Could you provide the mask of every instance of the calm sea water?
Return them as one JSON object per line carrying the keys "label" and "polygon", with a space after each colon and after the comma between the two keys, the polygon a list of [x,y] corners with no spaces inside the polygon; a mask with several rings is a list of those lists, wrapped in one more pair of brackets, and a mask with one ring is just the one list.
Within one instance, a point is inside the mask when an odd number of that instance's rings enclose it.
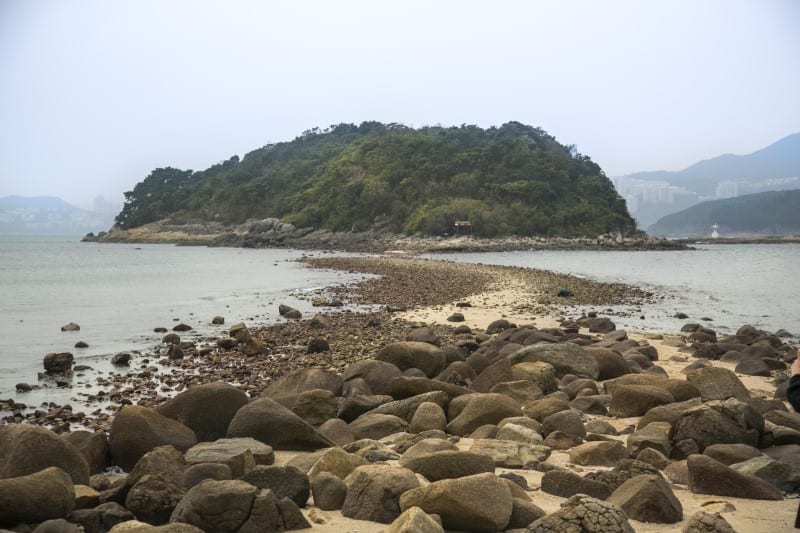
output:
{"label": "calm sea water", "polygon": [[[796,335],[800,333],[800,244],[740,245],[709,245],[697,245],[696,250],[673,252],[654,252],[542,251],[458,254],[448,255],[449,259],[465,262],[529,267],[568,273],[595,280],[634,284],[654,292],[663,298],[640,308],[622,308],[614,310],[631,316],[618,316],[614,321],[629,329],[668,332],[677,332],[683,324],[706,317],[714,320],[707,325],[721,332],[733,332],[745,323],[773,332],[783,328]],[[689,314],[689,320],[672,319],[677,310]]]}
{"label": "calm sea water", "polygon": [[[46,352],[73,352],[77,364],[87,364],[100,373],[125,371],[111,367],[110,356],[120,351],[147,350],[159,342],[162,335],[152,332],[155,327],[171,328],[180,321],[196,329],[180,335],[186,340],[209,334],[219,335],[233,323],[263,324],[278,321],[277,305],[283,302],[310,314],[314,309],[301,295],[329,285],[356,281],[360,277],[339,272],[311,270],[294,261],[305,252],[286,250],[260,250],[152,245],[79,243],[77,238],[31,237],[0,237],[0,399],[16,398],[32,406],[47,400],[63,404],[75,395],[75,390],[48,388],[17,396],[15,383],[47,384],[36,379]],[[728,333],[746,322],[774,332],[781,328],[800,334],[800,284],[797,279],[800,245],[703,246],[692,252],[584,252],[574,251],[514,252],[447,255],[443,258],[457,261],[522,266],[565,272],[597,280],[631,283],[645,287],[663,297],[641,308],[616,309],[615,323],[630,329],[676,332],[686,321],[671,318],[677,310],[687,313],[691,320],[712,317],[711,327]],[[72,321],[82,326],[79,332],[60,332],[60,326]],[[215,314],[226,318],[223,326],[210,325]],[[89,349],[73,348],[79,339],[89,343]]]}
{"label": "calm sea water", "polygon": [[[329,285],[354,281],[357,276],[335,272],[309,269],[294,260],[305,254],[299,251],[190,247],[154,244],[112,244],[80,243],[76,237],[0,237],[0,399],[15,398],[15,383],[36,384],[44,355],[49,352],[72,352],[78,364],[85,364],[101,372],[121,371],[110,366],[110,356],[120,351],[145,350],[159,342],[163,334],[154,333],[155,326],[170,329],[181,321],[193,327],[194,331],[180,334],[186,340],[208,334],[222,334],[232,323],[263,324],[280,320],[277,309],[280,302],[295,307],[306,313],[314,310],[309,302],[298,297],[303,294]],[[70,391],[50,389],[18,395],[19,400],[33,406],[43,399],[63,403],[73,395]],[[60,327],[70,322],[78,323],[80,332],[61,332]],[[225,326],[211,326],[211,320],[216,314],[225,317]],[[79,339],[89,344],[89,348],[77,349],[73,346]]]}

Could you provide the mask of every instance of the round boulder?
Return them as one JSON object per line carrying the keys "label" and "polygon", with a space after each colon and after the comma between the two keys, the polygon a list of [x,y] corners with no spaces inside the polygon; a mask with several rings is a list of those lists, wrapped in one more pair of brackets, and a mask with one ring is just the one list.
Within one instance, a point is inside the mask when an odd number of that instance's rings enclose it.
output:
{"label": "round boulder", "polygon": [[159,414],[179,422],[191,429],[199,442],[214,441],[225,436],[230,422],[238,410],[248,403],[248,397],[243,391],[229,384],[216,382],[193,386],[155,408]]}

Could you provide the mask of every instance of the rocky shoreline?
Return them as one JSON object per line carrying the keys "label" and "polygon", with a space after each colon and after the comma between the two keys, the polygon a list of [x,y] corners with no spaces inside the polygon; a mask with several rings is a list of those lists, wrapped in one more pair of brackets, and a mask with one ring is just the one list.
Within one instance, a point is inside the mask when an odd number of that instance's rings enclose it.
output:
{"label": "rocky shoreline", "polygon": [[[611,319],[595,314],[563,317],[566,303],[600,306],[641,301],[653,296],[630,286],[597,283],[543,271],[390,257],[324,257],[305,259],[311,266],[377,275],[351,287],[342,286],[308,295],[320,312],[269,326],[230,325],[226,336],[184,342],[181,331],[166,332],[160,348],[129,358],[130,372],[107,377],[104,394],[84,400],[87,405],[113,398],[111,404],[90,413],[77,412],[83,400],[30,415],[21,409],[0,427],[0,524],[25,532],[50,519],[41,531],[121,531],[273,531],[309,528],[321,531],[569,531],[779,531],[791,527],[800,483],[800,417],[784,404],[788,364],[796,350],[783,338],[746,326],[726,338],[703,325],[688,323],[678,335],[638,334],[618,330]],[[366,312],[336,311],[343,302],[371,306]],[[494,306],[499,293],[509,296],[501,310]],[[284,317],[298,317],[294,309],[281,308]]]}
{"label": "rocky shoreline", "polygon": [[237,226],[225,226],[216,223],[175,225],[162,221],[129,230],[115,228],[97,235],[89,234],[82,240],[91,242],[170,243],[174,244],[258,248],[291,248],[313,250],[338,250],[369,253],[402,252],[407,253],[487,252],[527,250],[684,250],[689,248],[686,244],[644,234],[626,236],[616,233],[580,238],[538,237],[519,237],[511,236],[488,239],[465,236],[443,236],[439,237],[398,235],[380,231],[352,232],[336,232],[311,228],[297,228],[278,219],[271,218],[262,220],[252,220]]}

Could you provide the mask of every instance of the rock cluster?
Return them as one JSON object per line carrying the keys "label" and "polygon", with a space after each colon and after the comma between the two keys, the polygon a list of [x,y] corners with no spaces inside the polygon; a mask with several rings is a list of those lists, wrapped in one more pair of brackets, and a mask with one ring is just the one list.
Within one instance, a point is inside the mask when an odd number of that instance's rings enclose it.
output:
{"label": "rock cluster", "polygon": [[[373,351],[372,358],[345,364],[341,369],[299,368],[278,376],[257,393],[222,382],[194,385],[157,406],[127,405],[117,412],[107,433],[74,432],[64,437],[34,425],[12,424],[0,428],[0,526],[35,525],[53,518],[101,533],[130,520],[189,531],[280,531],[312,527],[304,509],[340,510],[343,516],[389,525],[387,531],[495,531],[526,528],[530,531],[634,531],[630,521],[672,524],[686,519],[675,489],[722,497],[780,500],[800,483],[800,416],[788,412],[782,402],[753,396],[735,373],[712,363],[688,370],[682,380],[658,371],[659,354],[652,346],[632,340],[607,319],[589,316],[548,329],[497,322],[491,333],[469,332],[440,336],[434,328],[417,328]],[[684,350],[694,355],[766,360],[779,373],[793,354],[781,339],[748,326],[725,338],[706,328],[691,326]],[[724,517],[705,513],[693,516],[687,530],[726,530]],[[536,489],[566,499],[558,511],[548,514],[536,505]],[[236,347],[259,341],[240,323],[227,332]],[[497,468],[544,472],[534,492],[520,474],[500,474]],[[286,464],[275,465],[275,451],[301,451]],[[571,464],[570,469],[547,459],[559,453]],[[111,466],[121,467],[128,475],[109,474]]]}

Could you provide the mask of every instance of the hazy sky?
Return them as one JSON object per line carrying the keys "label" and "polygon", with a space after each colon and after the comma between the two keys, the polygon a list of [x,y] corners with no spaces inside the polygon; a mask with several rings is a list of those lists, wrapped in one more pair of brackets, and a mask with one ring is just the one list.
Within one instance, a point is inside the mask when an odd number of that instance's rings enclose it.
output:
{"label": "hazy sky", "polygon": [[678,169],[722,153],[749,153],[800,129],[800,0],[526,1],[210,1],[190,0],[72,1],[0,0],[0,195],[55,195],[85,207],[99,194],[121,202],[121,195],[159,165],[198,169],[273,142],[289,140],[311,127],[368,120],[404,123],[411,126],[476,124],[485,127],[515,120],[543,128],[566,144],[575,144],[613,176],[641,170]]}

